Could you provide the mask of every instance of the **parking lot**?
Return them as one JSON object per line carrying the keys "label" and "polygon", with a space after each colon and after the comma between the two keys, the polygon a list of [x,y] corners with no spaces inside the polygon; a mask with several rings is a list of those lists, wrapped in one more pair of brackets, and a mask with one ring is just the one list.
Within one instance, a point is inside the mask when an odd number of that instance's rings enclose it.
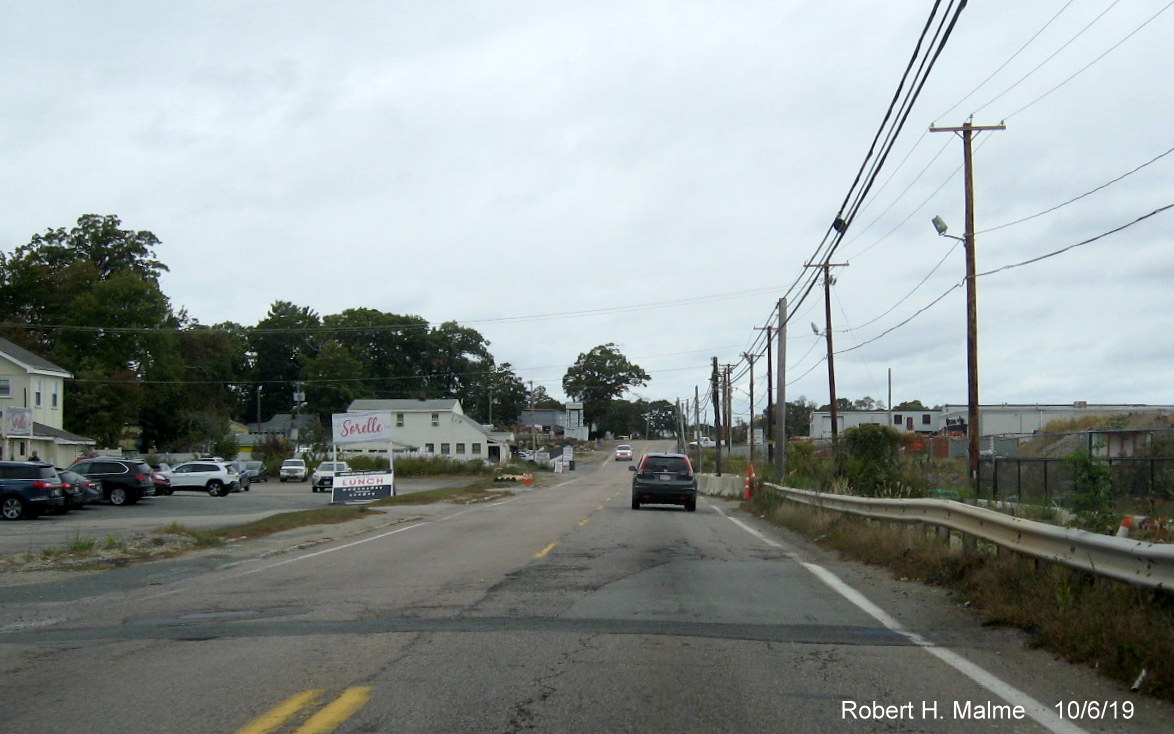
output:
{"label": "parking lot", "polygon": [[[211,497],[206,492],[177,491],[173,495],[143,498],[138,504],[118,507],[107,504],[91,504],[63,515],[43,516],[34,520],[11,521],[0,524],[0,555],[40,551],[48,547],[60,547],[79,540],[150,531],[173,522],[195,529],[214,528],[253,521],[276,513],[324,507],[330,504],[331,494],[312,492],[309,482],[284,483],[272,481],[253,484],[250,491],[234,493],[224,497]],[[466,484],[472,478],[452,478],[396,479],[397,491],[403,494]]]}

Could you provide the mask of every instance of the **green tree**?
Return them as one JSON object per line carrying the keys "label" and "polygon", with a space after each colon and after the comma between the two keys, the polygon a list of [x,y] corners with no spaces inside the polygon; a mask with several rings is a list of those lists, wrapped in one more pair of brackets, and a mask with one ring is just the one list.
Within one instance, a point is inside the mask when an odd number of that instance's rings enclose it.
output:
{"label": "green tree", "polygon": [[509,363],[504,363],[485,371],[467,375],[461,398],[462,405],[467,415],[482,423],[490,423],[490,417],[495,425],[511,425],[519,420],[521,411],[526,405],[527,392],[520,377],[514,373]]}
{"label": "green tree", "polygon": [[253,390],[261,386],[262,420],[267,420],[275,414],[292,412],[294,387],[300,379],[303,364],[317,355],[322,323],[317,314],[311,310],[280,299],[272,304],[267,315],[249,334],[248,343],[254,356],[253,373]]}
{"label": "green tree", "polygon": [[812,414],[816,407],[815,403],[809,400],[805,396],[801,396],[795,401],[788,401],[786,407],[786,437],[810,436],[810,422]]}
{"label": "green tree", "polygon": [[169,302],[160,289],[158,278],[167,269],[153,254],[159,241],[151,232],[123,230],[117,216],[84,215],[72,229],[58,228],[33,236],[28,244],[0,257],[0,320],[23,325],[6,331],[9,338],[75,373],[75,380],[69,385],[70,405],[63,424],[67,430],[93,437],[106,445],[116,445],[124,425],[138,425],[142,407],[151,399],[147,384],[172,378],[173,329],[178,325]]}
{"label": "green tree", "polygon": [[323,343],[315,356],[306,359],[301,373],[302,379],[306,380],[306,395],[308,409],[317,415],[324,423],[329,422],[331,414],[345,412],[353,400],[370,396],[363,377],[363,365],[348,348],[336,341],[331,340]]}
{"label": "green tree", "polygon": [[212,327],[192,324],[167,337],[163,350],[156,353],[151,372],[152,382],[144,386],[145,393],[139,416],[141,450],[145,452],[202,450],[214,437],[207,432],[225,430],[213,416],[224,418],[234,415],[246,420],[248,404],[245,381],[249,375],[244,328],[229,322]]}
{"label": "green tree", "polygon": [[427,395],[427,378],[431,346],[429,322],[421,317],[384,313],[372,308],[347,309],[340,314],[323,316],[323,326],[329,329],[329,337],[348,349],[351,355],[361,363],[363,375],[368,379],[366,386],[369,397],[384,399],[422,397]]}
{"label": "green tree", "polygon": [[490,373],[494,366],[494,359],[488,348],[489,342],[474,329],[462,326],[450,320],[441,324],[428,335],[429,351],[429,362],[427,366],[429,397],[456,397],[463,403],[476,404],[478,396],[471,392],[469,387],[477,381],[477,377]]}
{"label": "green tree", "polygon": [[563,377],[562,386],[567,395],[584,404],[585,419],[589,425],[600,421],[608,410],[609,401],[620,396],[631,387],[644,386],[651,377],[640,367],[628,361],[615,343],[608,343],[581,354]]}
{"label": "green tree", "polygon": [[538,385],[531,391],[526,392],[525,401],[526,399],[525,407],[528,408],[532,405],[535,410],[551,409],[560,410],[565,408],[564,404],[550,396],[548,392],[544,386]]}

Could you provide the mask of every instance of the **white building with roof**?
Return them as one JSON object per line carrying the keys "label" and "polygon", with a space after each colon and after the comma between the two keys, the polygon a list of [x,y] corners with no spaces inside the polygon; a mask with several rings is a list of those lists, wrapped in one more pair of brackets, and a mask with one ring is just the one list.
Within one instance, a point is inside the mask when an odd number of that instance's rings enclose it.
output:
{"label": "white building with roof", "polygon": [[[494,433],[465,414],[459,400],[452,398],[440,399],[362,399],[353,401],[347,409],[348,414],[381,411],[389,413],[392,423],[392,442],[396,451],[408,451],[449,457],[456,460],[487,460],[500,463],[510,459],[509,443],[502,434]],[[386,453],[387,443],[347,445],[347,452]]]}

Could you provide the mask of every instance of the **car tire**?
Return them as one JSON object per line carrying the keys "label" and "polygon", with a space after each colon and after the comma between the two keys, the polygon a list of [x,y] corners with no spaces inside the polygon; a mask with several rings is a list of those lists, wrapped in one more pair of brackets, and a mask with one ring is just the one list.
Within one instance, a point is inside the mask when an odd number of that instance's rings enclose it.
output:
{"label": "car tire", "polygon": [[689,512],[696,512],[696,500],[692,500],[685,503],[685,510]]}
{"label": "car tire", "polygon": [[129,494],[126,489],[119,487],[115,487],[108,490],[107,499],[113,506],[122,506],[131,504]]}
{"label": "car tire", "polygon": [[0,513],[5,520],[19,520],[27,517],[27,512],[24,500],[16,496],[9,496],[0,501]]}
{"label": "car tire", "polygon": [[206,486],[208,494],[214,497],[220,497],[228,495],[224,485],[218,480],[210,480]]}
{"label": "car tire", "polygon": [[633,498],[631,502],[631,509],[635,510],[639,510],[641,506],[640,500]]}

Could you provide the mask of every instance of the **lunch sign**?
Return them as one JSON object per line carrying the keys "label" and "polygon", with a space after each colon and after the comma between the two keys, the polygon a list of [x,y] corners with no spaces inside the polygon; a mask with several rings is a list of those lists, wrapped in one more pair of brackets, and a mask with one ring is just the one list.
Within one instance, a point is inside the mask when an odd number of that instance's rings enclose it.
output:
{"label": "lunch sign", "polygon": [[386,470],[338,472],[333,479],[332,503],[353,504],[364,504],[395,495],[394,481],[393,448],[391,434],[391,415],[389,411],[332,414],[333,443],[337,446],[349,444],[387,442],[390,469]]}
{"label": "lunch sign", "polygon": [[340,472],[333,478],[332,503],[353,504],[364,504],[388,497],[395,496],[394,485],[394,475],[391,471],[377,470],[371,471]]}

